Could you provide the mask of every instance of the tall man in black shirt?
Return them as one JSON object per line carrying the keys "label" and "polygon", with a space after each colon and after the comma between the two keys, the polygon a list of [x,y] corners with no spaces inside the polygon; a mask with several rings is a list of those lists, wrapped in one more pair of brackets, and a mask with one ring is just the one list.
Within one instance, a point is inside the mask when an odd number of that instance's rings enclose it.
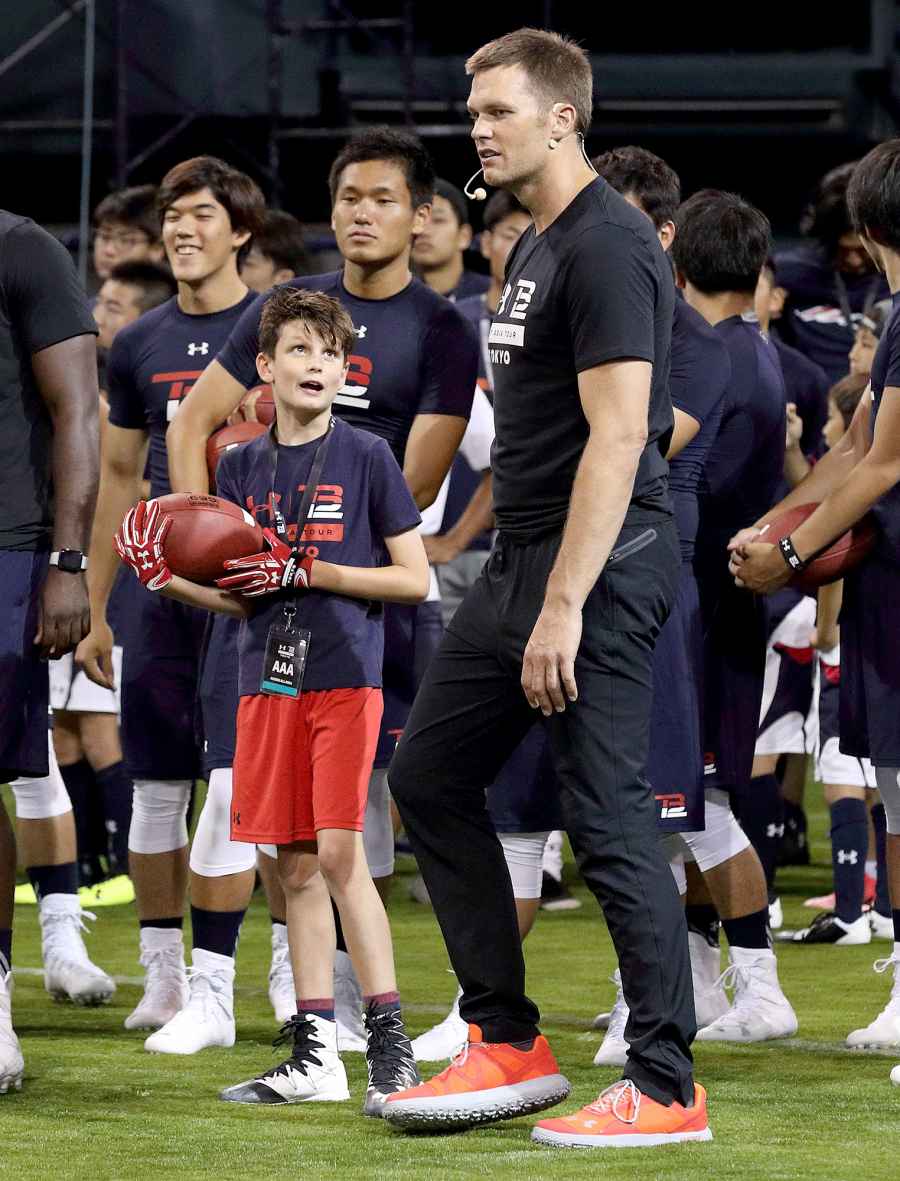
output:
{"label": "tall man in black shirt", "polygon": [[[37,777],[48,775],[47,719],[49,684],[45,660],[71,652],[90,627],[85,576],[87,543],[97,489],[99,462],[95,325],[70,259],[61,245],[27,218],[0,211],[0,665],[0,782],[22,775]],[[9,968],[16,859],[15,842],[5,809],[0,803],[0,1094],[21,1085],[23,1061],[10,1019]]]}
{"label": "tall man in black shirt", "polygon": [[581,871],[603,907],[621,965],[623,988],[631,1010],[626,1076],[580,1114],[539,1124],[533,1136],[544,1143],[608,1146],[710,1138],[703,1089],[693,1084],[690,1048],[695,1026],[685,923],[672,877],[656,838],[654,801],[645,776],[653,646],[674,597],[679,565],[678,541],[667,491],[666,451],[674,422],[667,387],[674,294],[672,275],[649,220],[594,174],[583,153],[583,134],[591,119],[591,68],[581,49],[555,34],[523,29],[481,48],[470,60],[472,132],[487,183],[511,189],[534,218],[507,263],[506,283],[489,336],[495,388],[494,500],[500,538],[482,574],[458,610],[424,679],[388,776],[464,990],[459,1012],[469,1023],[469,1049],[435,1080],[390,1098],[384,1117],[401,1128],[465,1127],[543,1109],[563,1099],[569,1088],[537,1027],[538,1011],[527,995],[509,876],[484,806],[484,789],[540,715],[550,738],[567,826]]}

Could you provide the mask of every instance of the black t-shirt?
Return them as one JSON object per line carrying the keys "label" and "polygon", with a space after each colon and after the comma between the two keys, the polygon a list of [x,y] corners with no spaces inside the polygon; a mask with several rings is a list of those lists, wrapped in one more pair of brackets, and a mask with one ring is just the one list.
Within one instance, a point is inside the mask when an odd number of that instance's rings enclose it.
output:
{"label": "black t-shirt", "polygon": [[249,291],[237,304],[215,313],[195,315],[182,312],[175,297],[145,313],[118,333],[108,354],[107,383],[111,424],[121,428],[142,430],[149,433],[148,466],[152,497],[170,493],[166,431],[184,397],[225,342],[244,311],[254,303],[256,295]]}
{"label": "black t-shirt", "polygon": [[653,364],[647,444],[641,457],[626,521],[635,522],[670,511],[665,454],[674,422],[668,388],[674,289],[671,270],[649,221],[600,178],[587,185],[540,236],[529,226],[516,245],[507,264],[505,288],[490,331],[490,359],[493,373],[496,435],[492,459],[495,513],[499,530],[516,540],[527,541],[564,528],[575,474],[589,433],[578,392],[578,373],[617,359],[640,359]]}
{"label": "black t-shirt", "polygon": [[[417,414],[442,414],[469,418],[478,370],[478,345],[474,331],[452,303],[415,278],[398,294],[383,300],[362,299],[345,291],[341,271],[327,274],[292,279],[285,285],[325,293],[339,300],[353,319],[357,336],[347,381],[335,399],[333,414],[386,440],[402,468],[409,430]],[[258,353],[258,332],[261,310],[269,292],[258,297],[244,313],[216,360],[247,389],[258,383],[255,360]]]}
{"label": "black t-shirt", "polygon": [[828,417],[828,393],[830,386],[828,376],[822,368],[798,350],[786,344],[776,334],[771,334],[770,339],[775,348],[782,367],[787,400],[796,404],[798,413],[803,422],[803,430],[800,441],[801,450],[808,459],[823,455],[825,447],[822,433]]}
{"label": "black t-shirt", "polygon": [[469,299],[484,294],[490,286],[490,280],[489,276],[470,270],[464,270],[457,286],[446,295],[452,302],[458,302],[464,299]]}
{"label": "black t-shirt", "polygon": [[30,219],[0,210],[0,549],[34,550],[48,546],[53,523],[53,495],[51,473],[52,423],[33,376],[31,355],[73,337],[98,332],[69,253],[57,240]]}
{"label": "black t-shirt", "polygon": [[[900,293],[894,293],[892,297],[893,309],[883,331],[873,362],[871,374],[872,406],[872,429],[873,435],[885,388],[900,388]],[[895,565],[900,565],[900,484],[896,484],[875,503],[873,510],[881,530],[878,546],[878,554]]]}

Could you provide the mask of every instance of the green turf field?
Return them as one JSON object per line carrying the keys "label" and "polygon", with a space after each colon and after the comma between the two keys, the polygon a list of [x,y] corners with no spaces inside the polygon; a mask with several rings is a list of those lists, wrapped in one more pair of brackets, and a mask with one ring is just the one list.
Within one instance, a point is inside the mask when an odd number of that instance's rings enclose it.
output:
{"label": "green turf field", "polygon": [[[887,1079],[896,1056],[850,1054],[841,1047],[847,1031],[871,1020],[887,998],[890,977],[873,974],[872,961],[891,952],[885,941],[858,948],[779,948],[781,978],[801,1020],[798,1038],[754,1047],[697,1046],[697,1077],[708,1088],[715,1143],[612,1153],[550,1150],[530,1144],[528,1119],[452,1137],[407,1137],[360,1115],[365,1073],[361,1055],[345,1055],[354,1095],[351,1102],[261,1110],[218,1103],[217,1089],[255,1073],[274,1060],[269,1044],[274,1031],[266,994],[269,934],[264,906],[257,900],[245,926],[240,948],[236,1003],[239,1041],[233,1050],[208,1050],[187,1060],[146,1054],[141,1035],[125,1032],[121,1022],[138,998],[135,919],[132,908],[102,909],[88,945],[95,960],[123,980],[111,1006],[95,1011],[51,1003],[42,987],[36,910],[25,906],[17,910],[14,953],[18,970],[13,1011],[27,1062],[23,1092],[0,1097],[0,1175],[10,1179],[243,1178],[364,1178],[519,1177],[531,1179],[598,1176],[656,1179],[714,1178],[873,1181],[897,1177],[900,1157],[900,1090]],[[530,991],[544,1012],[543,1026],[573,1087],[572,1106],[590,1101],[617,1073],[590,1065],[600,1035],[589,1029],[592,1016],[613,1001],[611,945],[594,906],[582,889],[582,910],[542,916],[527,945]],[[406,900],[405,879],[400,878],[391,912],[399,974],[411,1031],[417,1034],[445,1014],[454,989],[432,913]],[[780,874],[788,926],[802,924],[801,900],[830,886],[824,814],[814,813],[814,866]]]}

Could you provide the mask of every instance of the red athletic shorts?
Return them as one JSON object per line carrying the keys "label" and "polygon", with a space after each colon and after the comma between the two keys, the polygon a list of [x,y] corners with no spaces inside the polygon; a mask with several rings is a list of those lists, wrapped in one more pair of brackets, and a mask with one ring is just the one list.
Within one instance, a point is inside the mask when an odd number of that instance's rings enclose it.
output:
{"label": "red athletic shorts", "polygon": [[382,715],[382,694],[379,688],[366,687],[304,692],[297,698],[251,695],[240,698],[237,719],[237,739],[233,770],[231,840],[279,845],[314,838],[318,829],[330,828],[362,831],[368,791]]}

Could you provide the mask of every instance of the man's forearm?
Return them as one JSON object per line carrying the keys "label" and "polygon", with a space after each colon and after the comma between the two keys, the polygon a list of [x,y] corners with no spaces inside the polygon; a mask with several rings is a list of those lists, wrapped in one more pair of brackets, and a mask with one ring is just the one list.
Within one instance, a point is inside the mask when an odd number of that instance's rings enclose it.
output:
{"label": "man's forearm", "polygon": [[494,518],[492,499],[492,474],[489,470],[483,473],[482,479],[462,514],[445,536],[461,552],[467,549],[474,539],[493,526]]}
{"label": "man's forearm", "polygon": [[140,497],[140,477],[138,472],[129,477],[108,470],[104,470],[91,536],[88,581],[92,613],[96,619],[105,619],[106,607],[119,566],[119,559],[113,545],[113,538],[125,515]]}
{"label": "man's forearm", "polygon": [[245,600],[217,587],[204,586],[174,575],[172,579],[159,593],[164,596],[197,608],[227,615],[233,618],[244,619],[250,615],[251,609]]}
{"label": "man's forearm", "polygon": [[888,491],[900,480],[900,461],[880,462],[871,453],[855,467],[842,484],[831,491],[826,501],[805,521],[792,532],[791,539],[801,558],[809,558],[842,534],[856,522]]}
{"label": "man's forearm", "polygon": [[598,441],[592,433],[583,452],[573,485],[567,521],[560,548],[547,584],[545,602],[555,601],[580,609],[599,577],[622,527],[630,500],[643,445],[635,441],[612,444]]}
{"label": "man's forearm", "polygon": [[99,481],[99,441],[98,398],[89,405],[66,407],[53,416],[52,469],[55,505],[54,509],[53,550],[72,549],[88,552]]}
{"label": "man's forearm", "polygon": [[209,493],[209,478],[206,460],[206,443],[209,436],[194,419],[189,410],[186,414],[184,403],[167,430],[166,439],[171,487],[173,491],[205,494]]}

